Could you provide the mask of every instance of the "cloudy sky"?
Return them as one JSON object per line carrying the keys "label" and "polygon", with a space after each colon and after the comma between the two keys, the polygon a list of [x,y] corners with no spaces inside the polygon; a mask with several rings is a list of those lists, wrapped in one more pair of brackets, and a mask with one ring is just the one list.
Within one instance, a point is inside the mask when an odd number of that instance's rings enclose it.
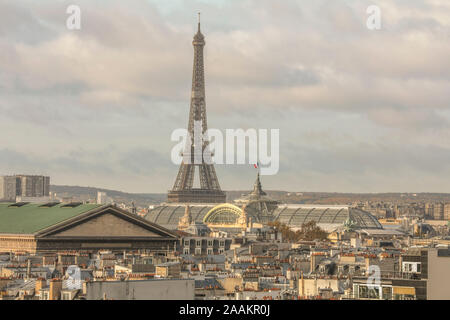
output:
{"label": "cloudy sky", "polygon": [[[187,126],[192,67],[192,37],[196,29],[197,12],[202,11],[202,30],[206,37],[205,58],[208,125],[215,128],[280,128],[280,169],[277,175],[263,177],[265,189],[301,191],[372,192],[450,192],[450,0],[297,0],[253,0],[202,1],[198,0],[66,1],[0,0],[0,174],[26,173],[50,175],[54,184],[93,186],[133,192],[165,192],[172,187],[178,168],[170,160],[172,130]],[[220,165],[216,169],[223,189],[249,189],[254,182],[255,170],[249,165]],[[366,8],[373,4],[380,6],[382,17],[382,30],[368,30]],[[81,7],[81,30],[68,30],[66,9],[71,3]]]}

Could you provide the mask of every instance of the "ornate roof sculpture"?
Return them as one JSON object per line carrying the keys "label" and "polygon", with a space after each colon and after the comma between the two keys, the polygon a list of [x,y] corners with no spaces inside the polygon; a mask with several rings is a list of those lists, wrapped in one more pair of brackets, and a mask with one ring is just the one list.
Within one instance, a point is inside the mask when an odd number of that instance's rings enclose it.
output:
{"label": "ornate roof sculpture", "polygon": [[183,230],[188,228],[192,223],[192,218],[190,213],[190,209],[189,205],[186,205],[185,208],[185,212],[183,216],[179,219],[178,226],[178,230]]}
{"label": "ornate roof sculpture", "polygon": [[[180,218],[184,216],[186,211],[185,204],[162,204],[150,210],[145,217],[148,220],[171,229],[177,229]],[[202,223],[204,216],[216,205],[212,204],[194,204],[190,203],[189,206],[189,213],[191,217],[191,223]]]}
{"label": "ornate roof sculpture", "polygon": [[344,227],[346,231],[353,231],[355,228],[356,223],[350,219],[350,216],[344,223]]}
{"label": "ornate roof sculpture", "polygon": [[193,220],[191,213],[191,211],[190,206],[186,204],[185,207],[184,215],[180,218],[179,219],[178,223],[178,227],[177,229],[194,235],[201,236],[207,236],[212,231],[202,222]]}
{"label": "ornate roof sculpture", "polygon": [[209,236],[211,229],[206,225],[204,223],[194,222],[185,229],[184,232],[192,234],[198,236]]}

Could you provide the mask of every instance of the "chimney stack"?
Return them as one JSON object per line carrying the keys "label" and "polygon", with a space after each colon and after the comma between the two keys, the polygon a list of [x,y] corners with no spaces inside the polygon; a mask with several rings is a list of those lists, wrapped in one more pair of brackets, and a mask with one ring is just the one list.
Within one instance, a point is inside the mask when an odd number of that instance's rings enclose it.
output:
{"label": "chimney stack", "polygon": [[47,286],[47,282],[46,280],[42,278],[38,278],[36,281],[35,286],[35,293],[37,294],[39,291]]}
{"label": "chimney stack", "polygon": [[50,282],[50,290],[49,295],[50,295],[49,299],[52,300],[60,300],[61,293],[62,287],[62,280],[60,279],[52,279]]}
{"label": "chimney stack", "polygon": [[31,259],[28,259],[27,262],[27,272],[26,276],[28,280],[29,279],[31,278]]}

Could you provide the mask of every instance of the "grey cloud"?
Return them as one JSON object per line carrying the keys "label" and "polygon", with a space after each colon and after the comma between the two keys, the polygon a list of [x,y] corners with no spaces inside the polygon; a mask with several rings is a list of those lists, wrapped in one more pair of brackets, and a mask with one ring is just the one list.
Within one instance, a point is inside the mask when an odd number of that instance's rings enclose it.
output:
{"label": "grey cloud", "polygon": [[392,108],[379,108],[374,108],[368,112],[368,118],[381,125],[406,130],[424,130],[429,129],[438,130],[448,128],[450,127],[450,121],[441,115],[437,114],[434,110],[424,110],[409,108],[400,108],[396,109]]}
{"label": "grey cloud", "polygon": [[48,174],[52,172],[59,172],[70,171],[71,173],[86,174],[90,174],[94,173],[101,174],[110,174],[114,173],[114,170],[108,166],[108,162],[104,161],[95,161],[94,158],[103,158],[101,152],[90,153],[91,158],[86,158],[87,154],[79,155],[76,157],[69,155],[37,155],[31,152],[22,151],[18,151],[10,149],[0,149],[0,164],[10,172],[13,170],[16,172],[20,172],[24,171],[29,173],[44,172]]}
{"label": "grey cloud", "polygon": [[[448,90],[450,79],[449,4],[444,1],[375,1],[382,9],[384,29],[373,33],[365,28],[366,7],[374,1],[274,1],[269,0],[209,2],[187,0],[176,4],[163,1],[108,1],[108,5],[102,2],[82,1],[82,30],[73,33],[65,29],[65,8],[69,1],[0,1],[0,125],[12,129],[11,121],[17,124],[0,143],[2,168],[46,171],[70,185],[69,177],[79,183],[100,184],[132,190],[165,190],[172,185],[177,169],[170,161],[170,131],[187,124],[192,66],[192,37],[195,30],[195,12],[202,10],[202,29],[207,38],[205,47],[208,115],[210,127],[223,128],[252,127],[281,128],[282,146],[296,151],[283,153],[279,177],[266,177],[270,188],[299,187],[297,178],[309,188],[327,187],[327,179],[352,182],[333,185],[349,190],[355,185],[372,190],[384,187],[381,176],[395,170],[400,181],[414,174],[442,187],[449,185],[442,179],[438,181],[438,171],[448,172],[449,116],[442,115],[449,110],[450,94]],[[253,172],[245,175],[247,168],[218,168],[226,188],[252,184]],[[386,183],[401,189],[401,183],[386,176]]]}
{"label": "grey cloud", "polygon": [[34,162],[32,158],[26,154],[9,149],[0,149],[0,162],[2,166],[4,172],[2,172],[4,175],[7,171],[14,170],[19,170],[24,167],[28,168],[33,166]]}
{"label": "grey cloud", "polygon": [[158,171],[163,170],[169,171],[175,168],[170,161],[170,154],[162,154],[150,149],[140,148],[131,150],[121,155],[119,161],[121,168],[132,174],[139,175],[148,175],[157,174]]}
{"label": "grey cloud", "polygon": [[33,45],[35,45],[48,40],[55,36],[56,33],[50,28],[40,21],[38,17],[28,8],[21,3],[4,0],[0,0],[0,13],[1,17],[0,22],[0,39],[21,42]]}

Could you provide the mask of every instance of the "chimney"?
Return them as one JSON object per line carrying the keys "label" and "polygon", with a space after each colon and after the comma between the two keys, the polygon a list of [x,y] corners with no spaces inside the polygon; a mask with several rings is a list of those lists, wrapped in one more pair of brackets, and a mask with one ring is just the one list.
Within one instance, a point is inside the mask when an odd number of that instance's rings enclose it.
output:
{"label": "chimney", "polygon": [[302,290],[301,288],[302,296],[303,297],[305,297],[305,292],[304,290],[305,288],[303,271],[301,271],[301,284]]}
{"label": "chimney", "polygon": [[310,265],[310,272],[314,272],[319,263],[321,259],[317,256],[316,252],[312,252],[311,254]]}
{"label": "chimney", "polygon": [[85,296],[87,293],[87,285],[88,281],[84,281],[82,284],[82,292]]}
{"label": "chimney", "polygon": [[28,280],[29,279],[31,278],[31,259],[28,259],[27,262],[27,272],[26,276]]}
{"label": "chimney", "polygon": [[49,299],[52,300],[60,300],[61,293],[62,287],[62,280],[60,279],[52,279],[50,282],[50,290],[49,295],[50,295]]}

